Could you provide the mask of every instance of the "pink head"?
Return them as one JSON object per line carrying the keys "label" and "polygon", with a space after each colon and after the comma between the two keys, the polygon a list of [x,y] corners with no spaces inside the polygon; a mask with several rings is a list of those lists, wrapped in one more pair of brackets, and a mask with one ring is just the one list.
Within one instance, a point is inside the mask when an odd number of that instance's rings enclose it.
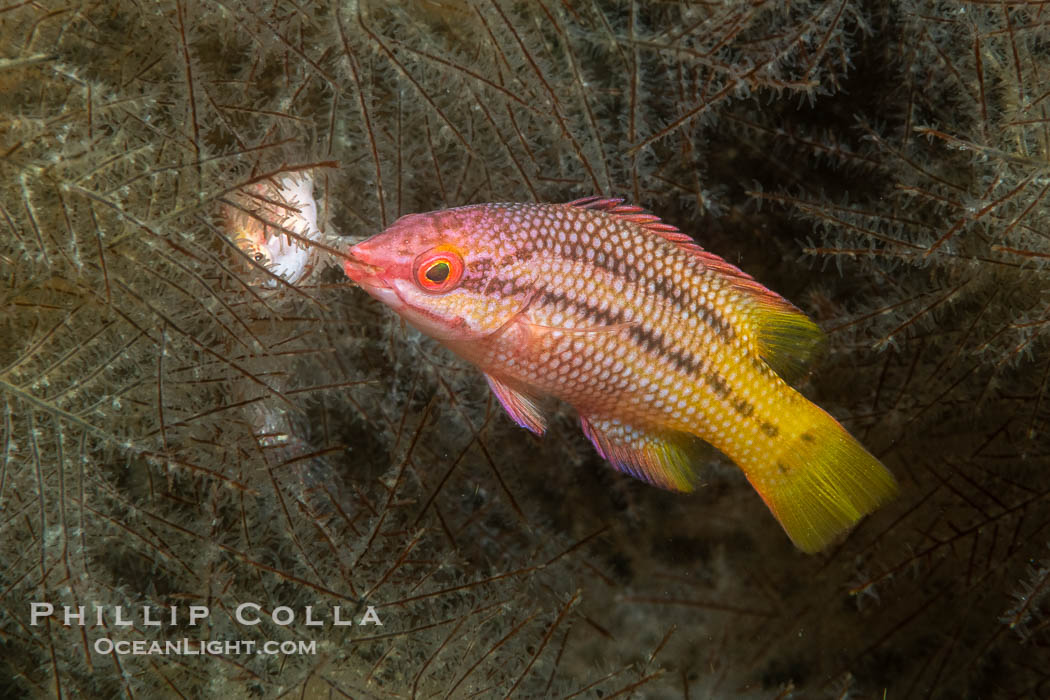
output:
{"label": "pink head", "polygon": [[499,232],[486,221],[485,204],[403,216],[384,231],[352,247],[343,266],[347,276],[423,332],[442,341],[468,341],[490,333],[502,326],[521,305],[516,297],[505,298],[488,284],[497,271],[495,263],[503,258],[505,244]]}

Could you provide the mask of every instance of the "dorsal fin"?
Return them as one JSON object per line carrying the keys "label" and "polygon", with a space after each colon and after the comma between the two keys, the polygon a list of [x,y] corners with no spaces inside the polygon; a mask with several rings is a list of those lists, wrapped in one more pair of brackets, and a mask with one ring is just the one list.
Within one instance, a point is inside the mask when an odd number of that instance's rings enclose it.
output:
{"label": "dorsal fin", "polygon": [[641,206],[624,204],[623,198],[609,198],[598,196],[590,196],[568,202],[565,206],[572,206],[584,209],[599,211],[614,215],[623,220],[638,224],[643,228],[675,243],[688,243],[703,251],[693,241],[691,237],[683,233],[675,226],[664,222],[657,216],[647,211]]}
{"label": "dorsal fin", "polygon": [[719,256],[705,250],[690,237],[640,206],[625,204],[623,199],[598,196],[590,196],[568,202],[567,205],[606,213],[639,225],[644,229],[673,243],[680,249],[688,253],[707,270],[717,273],[749,302],[749,332],[755,339],[758,353],[763,360],[786,381],[793,382],[804,376],[812,359],[820,352],[824,343],[823,332],[793,304]]}

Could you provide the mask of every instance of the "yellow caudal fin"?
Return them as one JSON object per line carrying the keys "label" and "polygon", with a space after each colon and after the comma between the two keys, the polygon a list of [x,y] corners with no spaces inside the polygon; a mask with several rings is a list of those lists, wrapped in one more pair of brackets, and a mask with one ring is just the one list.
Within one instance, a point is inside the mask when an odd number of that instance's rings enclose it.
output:
{"label": "yellow caudal fin", "polygon": [[897,491],[896,480],[888,470],[828,414],[814,407],[814,420],[772,465],[755,473],[745,468],[748,477],[782,527],[797,547],[806,553],[816,553],[831,544],[838,536],[852,527],[864,516],[893,498]]}

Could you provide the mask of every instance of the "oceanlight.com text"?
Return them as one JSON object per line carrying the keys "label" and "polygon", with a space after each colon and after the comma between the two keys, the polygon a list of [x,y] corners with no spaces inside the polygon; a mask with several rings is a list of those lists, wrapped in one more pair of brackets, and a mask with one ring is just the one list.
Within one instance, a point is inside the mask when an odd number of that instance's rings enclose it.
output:
{"label": "oceanlight.com text", "polygon": [[[145,627],[175,626],[181,622],[193,626],[206,624],[211,614],[209,607],[202,605],[155,607],[147,605],[140,606],[64,606],[60,607],[62,624],[85,626],[93,624],[101,628],[108,622],[119,627],[129,627],[139,622]],[[250,626],[259,625],[265,616],[277,626],[284,627],[300,622],[307,627],[369,625],[383,626],[375,606],[370,605],[358,610],[356,619],[337,605],[325,610],[307,606],[301,611],[288,606],[278,606],[265,615],[261,604],[252,602],[239,603],[234,611],[234,617],[237,623]],[[53,603],[33,600],[30,604],[30,626],[36,626],[53,617],[57,623],[59,616]],[[89,607],[95,615],[88,612]]]}
{"label": "oceanlight.com text", "polygon": [[96,653],[104,655],[114,654],[121,655],[179,655],[194,656],[199,655],[226,656],[247,654],[270,655],[316,655],[318,642],[302,640],[265,641],[247,640],[204,640],[184,638],[179,640],[153,641],[143,640],[113,640],[107,637],[94,640],[93,648]]}

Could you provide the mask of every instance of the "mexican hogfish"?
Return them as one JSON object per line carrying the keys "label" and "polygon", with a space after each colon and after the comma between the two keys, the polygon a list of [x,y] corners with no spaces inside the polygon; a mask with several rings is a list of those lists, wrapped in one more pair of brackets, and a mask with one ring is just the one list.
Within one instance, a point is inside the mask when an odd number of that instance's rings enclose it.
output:
{"label": "mexican hogfish", "polygon": [[601,455],[618,469],[667,490],[692,491],[696,482],[698,437],[736,462],[796,546],[809,553],[820,550],[896,493],[896,483],[891,473],[828,414],[787,384],[799,378],[824,337],[818,327],[792,304],[652,214],[616,199],[590,197],[563,204],[498,203],[477,205],[404,216],[385,231],[350,248],[345,274],[409,322],[481,369],[500,403],[519,425],[541,435],[547,426],[539,400],[552,395],[576,408],[584,432]]}

